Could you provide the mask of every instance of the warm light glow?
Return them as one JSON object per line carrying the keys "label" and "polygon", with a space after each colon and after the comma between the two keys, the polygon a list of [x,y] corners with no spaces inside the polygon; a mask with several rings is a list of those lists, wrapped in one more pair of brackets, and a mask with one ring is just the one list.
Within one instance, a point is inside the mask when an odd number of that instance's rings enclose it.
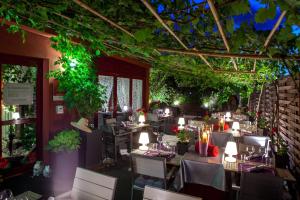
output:
{"label": "warm light glow", "polygon": [[143,125],[145,121],[145,116],[144,115],[140,115],[139,117],[139,121],[141,125]]}
{"label": "warm light glow", "polygon": [[204,133],[203,131],[202,140],[203,143],[207,143],[208,141],[208,131],[205,131]]}
{"label": "warm light glow", "polygon": [[236,130],[236,132],[239,128],[240,130],[240,126],[239,122],[233,122],[232,129],[232,130]]}
{"label": "warm light glow", "polygon": [[148,150],[148,147],[145,145],[149,144],[149,137],[147,132],[141,132],[140,135],[139,139],[139,143],[142,144],[139,148],[141,150]]}
{"label": "warm light glow", "polygon": [[165,112],[165,114],[167,117],[170,113],[170,109],[168,108],[166,108],[164,114]]}
{"label": "warm light glow", "polygon": [[20,116],[19,112],[13,112],[12,115],[12,119],[16,120],[20,118]]}
{"label": "warm light glow", "polygon": [[178,121],[179,127],[177,127],[181,130],[185,127],[183,126],[185,123],[185,119],[182,117],[180,117]]}
{"label": "warm light glow", "polygon": [[235,142],[231,141],[227,142],[225,150],[225,154],[229,155],[227,156],[229,157],[225,157],[225,161],[230,162],[236,162],[236,158],[233,157],[233,155],[237,155],[238,151],[237,153],[237,146]]}
{"label": "warm light glow", "polygon": [[123,109],[126,113],[128,110],[128,106],[124,106]]}
{"label": "warm light glow", "polygon": [[239,131],[240,127],[239,122],[233,122],[232,129],[232,133],[234,137],[239,137],[240,135],[238,129]]}
{"label": "warm light glow", "polygon": [[71,59],[70,66],[71,67],[73,68],[77,66],[78,62],[76,59]]}
{"label": "warm light glow", "polygon": [[180,104],[179,100],[175,100],[173,104],[176,106]]}
{"label": "warm light glow", "polygon": [[231,118],[231,113],[230,112],[226,112],[225,118],[226,117],[227,119]]}

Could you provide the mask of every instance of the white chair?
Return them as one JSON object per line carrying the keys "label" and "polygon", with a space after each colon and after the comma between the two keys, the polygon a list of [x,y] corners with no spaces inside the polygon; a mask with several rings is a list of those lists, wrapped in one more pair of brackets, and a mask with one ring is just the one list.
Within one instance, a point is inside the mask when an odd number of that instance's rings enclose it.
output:
{"label": "white chair", "polygon": [[72,190],[55,197],[56,200],[65,200],[69,199],[76,200],[113,200],[114,198],[116,183],[117,179],[113,177],[111,177],[98,173],[88,170],[77,167]]}
{"label": "white chair", "polygon": [[[135,154],[131,154],[132,161],[131,159],[133,174],[134,175],[132,183],[131,199],[132,199],[134,190],[138,190],[142,191],[146,185],[167,189],[167,184],[169,179],[170,180],[175,171],[175,168],[172,168],[167,174],[166,160],[165,158],[159,157],[152,157],[141,155]],[[139,175],[136,179],[135,175]]]}
{"label": "white chair", "polygon": [[160,189],[147,186],[146,186],[144,191],[143,200],[202,200],[202,198],[196,197],[191,196],[183,194],[172,192]]}

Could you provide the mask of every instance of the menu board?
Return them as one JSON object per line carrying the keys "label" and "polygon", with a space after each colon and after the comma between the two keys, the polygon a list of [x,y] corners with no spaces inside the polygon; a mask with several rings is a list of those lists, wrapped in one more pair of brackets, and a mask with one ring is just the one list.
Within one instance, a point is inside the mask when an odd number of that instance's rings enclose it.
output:
{"label": "menu board", "polygon": [[28,83],[5,83],[3,89],[3,101],[4,105],[32,105],[33,103],[33,94],[34,88],[33,90],[33,85]]}

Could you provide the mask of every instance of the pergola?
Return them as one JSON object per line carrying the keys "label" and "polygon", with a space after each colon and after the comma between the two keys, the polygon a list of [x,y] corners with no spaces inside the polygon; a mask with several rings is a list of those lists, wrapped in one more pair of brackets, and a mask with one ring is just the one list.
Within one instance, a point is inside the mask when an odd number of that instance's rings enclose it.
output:
{"label": "pergola", "polygon": [[[246,30],[241,24],[236,29],[235,17],[251,13],[251,1],[214,1],[210,0],[204,1],[161,2],[157,1],[129,1],[109,2],[101,1],[93,2],[76,0],[57,3],[49,1],[24,1],[15,4],[11,1],[1,2],[3,21],[14,21],[11,31],[17,31],[17,25],[26,25],[35,28],[64,35],[76,41],[79,40],[95,49],[100,49],[104,51],[131,56],[159,66],[166,66],[174,71],[197,75],[197,70],[209,68],[210,72],[232,74],[246,74],[250,75],[256,73],[259,60],[300,60],[297,51],[293,52],[299,43],[297,35],[291,33],[291,27],[297,24],[299,11],[297,2],[294,4],[288,1],[263,2],[255,15],[255,20],[261,23],[274,18],[275,22],[270,30],[265,31],[255,30],[251,19],[245,22],[249,26]],[[196,63],[195,73],[181,63],[167,62],[159,58],[170,55],[187,56],[191,59],[202,59]],[[253,66],[241,67],[236,59],[251,60]],[[228,60],[228,67],[222,67],[218,62],[219,58]],[[244,33],[237,33],[252,31],[239,41],[235,41]],[[106,49],[101,49],[100,44]],[[284,40],[283,34],[287,36]]]}

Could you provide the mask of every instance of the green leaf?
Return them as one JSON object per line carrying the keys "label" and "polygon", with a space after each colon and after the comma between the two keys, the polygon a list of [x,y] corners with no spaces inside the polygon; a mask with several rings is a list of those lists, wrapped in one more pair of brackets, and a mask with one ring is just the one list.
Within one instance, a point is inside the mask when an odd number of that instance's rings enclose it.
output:
{"label": "green leaf", "polygon": [[147,41],[145,40],[151,39],[153,38],[152,31],[151,29],[147,28],[146,29],[142,29],[137,31],[134,35],[137,41],[140,42]]}
{"label": "green leaf", "polygon": [[96,56],[99,56],[100,54],[100,50],[96,50],[95,53]]}
{"label": "green leaf", "polygon": [[259,10],[257,12],[255,16],[255,21],[258,23],[263,23],[268,19],[273,19],[276,15],[276,6],[273,4],[271,4],[269,8],[262,8]]}
{"label": "green leaf", "polygon": [[229,33],[233,33],[234,29],[234,21],[232,17],[231,19],[226,21],[226,28]]}

